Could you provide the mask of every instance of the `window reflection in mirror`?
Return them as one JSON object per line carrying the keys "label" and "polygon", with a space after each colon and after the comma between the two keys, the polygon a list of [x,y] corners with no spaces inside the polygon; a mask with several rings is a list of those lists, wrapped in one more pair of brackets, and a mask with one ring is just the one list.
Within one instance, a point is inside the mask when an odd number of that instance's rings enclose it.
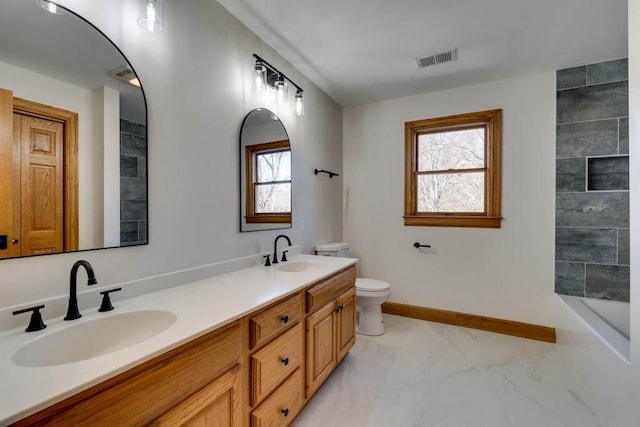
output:
{"label": "window reflection in mirror", "polygon": [[291,194],[292,178],[291,147],[285,128],[275,114],[265,109],[255,109],[246,116],[241,129],[240,142],[240,213],[240,231],[253,231],[291,227]]}
{"label": "window reflection in mirror", "polygon": [[59,14],[48,13],[34,1],[3,0],[0,16],[0,258],[36,255],[147,243],[147,147],[146,104],[143,92],[131,65],[116,46],[91,24],[71,11],[58,5]]}

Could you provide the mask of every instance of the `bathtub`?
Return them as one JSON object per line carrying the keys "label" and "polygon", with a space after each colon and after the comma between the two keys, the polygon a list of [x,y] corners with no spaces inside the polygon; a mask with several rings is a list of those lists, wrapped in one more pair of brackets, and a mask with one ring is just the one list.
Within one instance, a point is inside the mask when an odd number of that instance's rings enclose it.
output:
{"label": "bathtub", "polygon": [[630,304],[561,295],[556,295],[556,336],[558,353],[564,360],[564,364],[576,380],[574,391],[596,415],[601,425],[612,426],[624,426],[631,425],[631,369],[629,361],[630,351],[629,329],[630,321]]}

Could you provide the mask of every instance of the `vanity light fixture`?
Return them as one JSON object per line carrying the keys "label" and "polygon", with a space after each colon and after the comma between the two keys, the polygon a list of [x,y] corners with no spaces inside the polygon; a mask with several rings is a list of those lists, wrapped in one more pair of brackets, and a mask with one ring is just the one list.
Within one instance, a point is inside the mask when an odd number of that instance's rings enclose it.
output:
{"label": "vanity light fixture", "polygon": [[150,32],[162,32],[164,29],[164,0],[145,0],[145,15],[140,17],[137,22],[143,28]]}
{"label": "vanity light fixture", "polygon": [[303,89],[281,72],[259,56],[255,54],[252,55],[256,60],[253,70],[254,72],[254,87],[257,93],[261,93],[265,91],[270,92],[274,91],[275,93],[278,105],[288,104],[288,85],[290,84],[296,87],[296,93],[294,97],[294,111],[297,116],[302,116],[304,113]]}
{"label": "vanity light fixture", "polygon": [[297,116],[301,116],[304,115],[304,101],[303,97],[302,90],[299,89],[296,93],[294,97],[294,102],[295,112]]}
{"label": "vanity light fixture", "polygon": [[42,8],[48,12],[54,14],[58,15],[62,15],[67,13],[65,9],[52,2],[45,0],[35,0],[35,3]]}

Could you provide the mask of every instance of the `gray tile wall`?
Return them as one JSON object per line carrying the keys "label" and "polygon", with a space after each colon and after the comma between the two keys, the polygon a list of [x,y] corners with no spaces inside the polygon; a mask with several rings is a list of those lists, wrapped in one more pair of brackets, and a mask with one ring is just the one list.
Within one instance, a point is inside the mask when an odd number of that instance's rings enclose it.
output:
{"label": "gray tile wall", "polygon": [[147,185],[146,164],[147,152],[146,129],[144,125],[127,121],[121,120],[120,158],[121,206],[121,245],[130,245],[147,243]]}
{"label": "gray tile wall", "polygon": [[629,190],[628,123],[628,59],[620,59],[557,71],[556,176],[556,209],[555,288],[557,293],[629,302]]}

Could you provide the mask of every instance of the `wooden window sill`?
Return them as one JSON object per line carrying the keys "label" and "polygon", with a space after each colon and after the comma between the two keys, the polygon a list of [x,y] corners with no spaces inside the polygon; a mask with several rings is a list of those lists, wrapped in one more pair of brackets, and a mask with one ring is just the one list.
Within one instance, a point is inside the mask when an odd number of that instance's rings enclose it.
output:
{"label": "wooden window sill", "polygon": [[247,216],[245,218],[247,224],[270,223],[268,224],[275,223],[282,223],[291,224],[291,214],[275,215],[267,214],[269,215],[265,215]]}
{"label": "wooden window sill", "polygon": [[487,228],[501,228],[501,217],[476,216],[472,215],[409,215],[404,217],[404,226],[427,226],[450,227],[464,227]]}

